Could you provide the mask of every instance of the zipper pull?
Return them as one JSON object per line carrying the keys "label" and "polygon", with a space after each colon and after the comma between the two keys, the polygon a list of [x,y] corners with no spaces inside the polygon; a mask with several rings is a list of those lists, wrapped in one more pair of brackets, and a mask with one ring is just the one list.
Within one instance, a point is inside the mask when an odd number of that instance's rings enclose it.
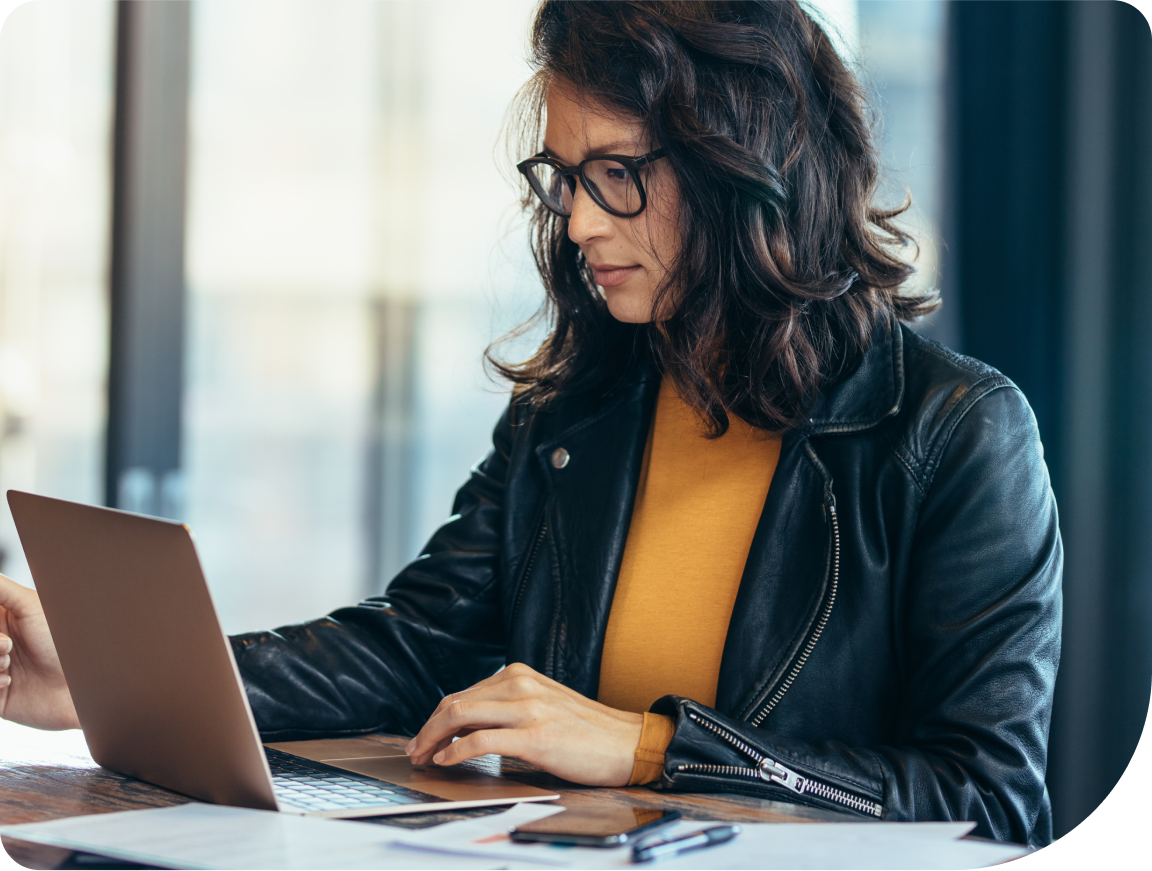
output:
{"label": "zipper pull", "polygon": [[834,517],[836,513],[836,502],[834,494],[829,489],[826,494],[821,504],[822,513],[825,523],[828,523],[830,515]]}
{"label": "zipper pull", "polygon": [[759,765],[761,778],[771,783],[777,783],[797,794],[802,794],[806,791],[807,779],[794,771],[770,759],[765,757]]}

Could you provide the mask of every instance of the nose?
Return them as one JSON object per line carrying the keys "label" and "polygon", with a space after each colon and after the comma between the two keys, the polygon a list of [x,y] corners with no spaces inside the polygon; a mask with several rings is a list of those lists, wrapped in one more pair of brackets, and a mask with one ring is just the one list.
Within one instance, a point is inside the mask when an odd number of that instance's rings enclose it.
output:
{"label": "nose", "polygon": [[594,202],[581,183],[577,182],[576,190],[573,196],[572,207],[568,227],[568,235],[572,241],[581,246],[597,238],[604,238],[612,234],[613,228],[611,216]]}

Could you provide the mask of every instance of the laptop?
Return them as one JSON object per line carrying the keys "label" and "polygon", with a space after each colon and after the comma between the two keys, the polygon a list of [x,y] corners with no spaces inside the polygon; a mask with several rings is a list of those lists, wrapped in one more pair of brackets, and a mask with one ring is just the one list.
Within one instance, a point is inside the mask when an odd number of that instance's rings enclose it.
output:
{"label": "laptop", "polygon": [[188,527],[178,523],[9,490],[8,500],[92,757],[102,767],[212,803],[332,818],[379,816],[559,799],[556,794],[507,779],[454,768],[415,767],[401,749],[358,737],[261,744],[229,641],[219,623]]}

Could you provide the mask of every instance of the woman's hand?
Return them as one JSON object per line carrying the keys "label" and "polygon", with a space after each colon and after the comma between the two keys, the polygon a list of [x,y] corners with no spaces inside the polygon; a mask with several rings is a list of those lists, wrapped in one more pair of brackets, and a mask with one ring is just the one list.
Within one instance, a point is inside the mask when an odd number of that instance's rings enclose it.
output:
{"label": "woman's hand", "polygon": [[643,715],[613,709],[589,699],[518,662],[462,692],[446,696],[406,750],[415,764],[451,765],[487,753],[518,757],[568,781],[597,786],[624,786],[629,782],[643,725]]}
{"label": "woman's hand", "polygon": [[68,729],[80,726],[47,623],[36,592],[0,574],[0,718],[43,729]]}

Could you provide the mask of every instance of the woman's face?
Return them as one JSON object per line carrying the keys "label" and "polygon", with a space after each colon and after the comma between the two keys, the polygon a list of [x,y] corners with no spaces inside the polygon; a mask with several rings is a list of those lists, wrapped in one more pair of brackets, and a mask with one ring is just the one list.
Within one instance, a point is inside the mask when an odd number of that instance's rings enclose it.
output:
{"label": "woman's face", "polygon": [[[679,197],[675,180],[665,160],[658,160],[640,170],[647,198],[647,209],[633,218],[616,217],[598,206],[578,183],[568,227],[569,237],[580,247],[606,300],[610,312],[619,322],[640,323],[652,321],[655,295],[679,249]],[[576,100],[571,90],[555,82],[548,90],[544,151],[567,166],[575,166],[591,155],[613,154],[640,157],[657,147],[646,138],[641,122],[609,112],[592,102]]]}

